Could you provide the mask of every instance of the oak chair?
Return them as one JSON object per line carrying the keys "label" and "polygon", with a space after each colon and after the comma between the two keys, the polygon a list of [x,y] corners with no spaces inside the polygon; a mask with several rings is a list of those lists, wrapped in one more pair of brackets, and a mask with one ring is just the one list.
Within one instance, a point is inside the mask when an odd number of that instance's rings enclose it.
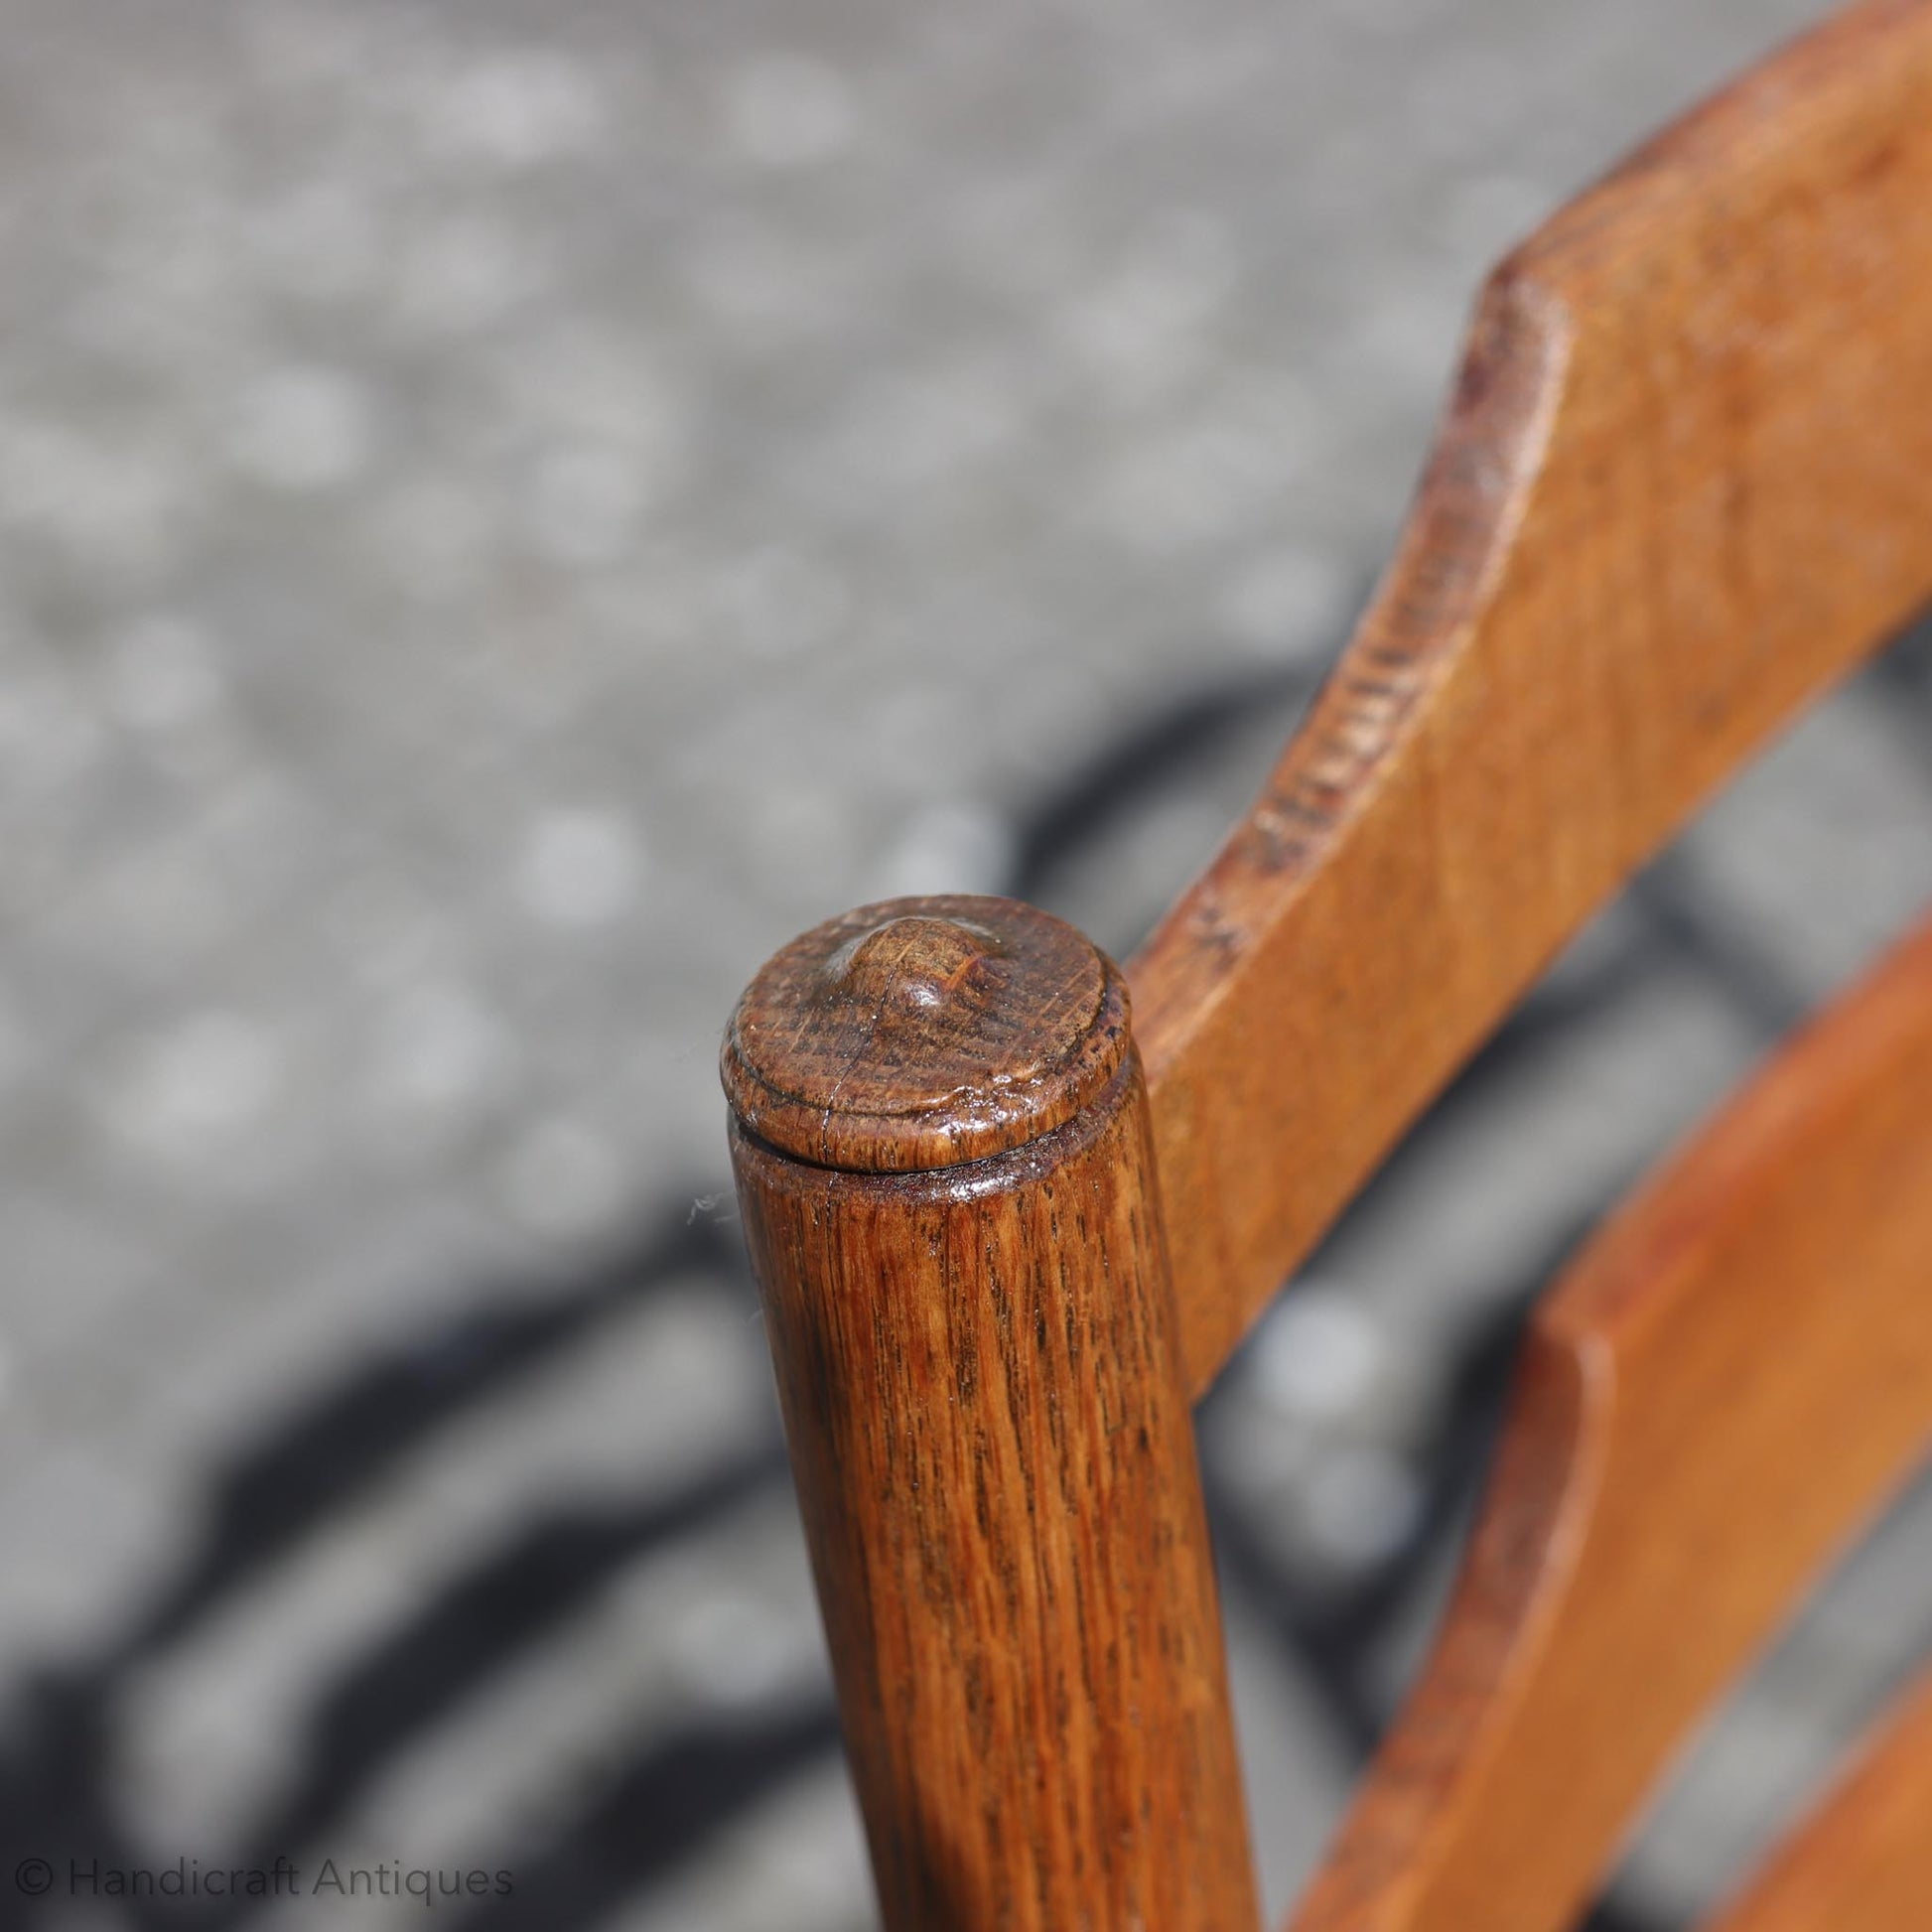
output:
{"label": "oak chair", "polygon": [[[1841,15],[1698,111],[1560,213],[1491,276],[1450,406],[1385,586],[1257,802],[1124,974],[1072,929],[1014,900],[897,900],[834,919],[779,952],[739,1003],[723,1054],[736,1170],[887,1927],[915,1932],[1248,1932],[1258,1917],[1189,1409],[1277,1287],[1572,932],[1773,731],[1932,597],[1932,2],[1880,0]],[[1575,1920],[1672,1749],[1932,1443],[1932,923],[1802,1033],[1589,1242],[1534,1315],[1486,1502],[1435,1651],[1294,1921],[1308,1932],[1544,1932]],[[1728,1932],[1932,1926],[1932,1691],[1925,1692],[1719,1922]]]}

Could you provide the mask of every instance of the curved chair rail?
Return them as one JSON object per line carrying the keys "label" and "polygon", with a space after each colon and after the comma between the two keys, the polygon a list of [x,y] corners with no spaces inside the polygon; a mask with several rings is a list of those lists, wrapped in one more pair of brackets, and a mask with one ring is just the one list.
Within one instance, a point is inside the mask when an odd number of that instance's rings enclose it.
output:
{"label": "curved chair rail", "polygon": [[[1571,1922],[1673,1746],[1755,1652],[1821,1569],[1915,1465],[1932,1438],[1932,920],[1787,1047],[1603,1229],[1537,1311],[1491,1490],[1441,1640],[1297,1921],[1300,1932],[1544,1932]],[[1902,1860],[1921,1910],[1908,1920],[1854,1914],[1807,1921],[1872,1932],[1922,1925],[1932,1895],[1932,1832],[1874,1839],[1864,1867],[1895,1884]],[[1886,1777],[1896,1787],[1932,1783],[1932,1722],[1894,1742]],[[1842,1819],[1808,1863],[1849,1885],[1854,1867],[1839,1857],[1853,1835]]]}
{"label": "curved chair rail", "polygon": [[1919,1932],[1932,1891],[1932,1838],[1925,1825],[1932,1812],[1932,1678],[1914,1688],[1903,1711],[1879,1726],[1878,1734],[1832,1793],[1714,1924],[1710,1932],[1814,1932],[1821,1927],[1858,1927],[1860,1932]]}
{"label": "curved chair rail", "polygon": [[1416,1116],[1571,934],[1752,750],[1932,596],[1932,410],[1894,405],[1932,386],[1932,5],[1883,0],[1837,17],[1695,113],[1562,212],[1496,271],[1479,303],[1459,383],[1393,566],[1361,628],[1254,807],[1128,969],[1151,1099],[1188,1376],[1203,1389],[1256,1314]]}

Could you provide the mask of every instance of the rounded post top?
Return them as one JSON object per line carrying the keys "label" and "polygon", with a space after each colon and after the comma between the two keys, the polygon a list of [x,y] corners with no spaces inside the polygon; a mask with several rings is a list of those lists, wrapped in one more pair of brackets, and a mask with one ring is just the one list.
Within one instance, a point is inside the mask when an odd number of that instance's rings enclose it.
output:
{"label": "rounded post top", "polygon": [[868,905],[812,929],[778,951],[756,976],[732,1016],[721,1060],[725,1091],[740,1125],[780,1152],[824,1166],[872,1173],[944,1168],[1020,1146],[1063,1124],[1102,1094],[1128,1052],[1127,994],[1119,969],[1074,927],[1020,901],[991,897],[948,896],[895,899]]}

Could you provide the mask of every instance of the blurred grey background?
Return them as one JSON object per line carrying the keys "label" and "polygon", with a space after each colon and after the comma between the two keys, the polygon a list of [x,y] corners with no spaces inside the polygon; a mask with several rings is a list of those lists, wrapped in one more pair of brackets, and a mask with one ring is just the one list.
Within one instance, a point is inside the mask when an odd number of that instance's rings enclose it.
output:
{"label": "blurred grey background", "polygon": [[[439,1923],[861,1932],[871,1912],[724,1165],[714,1046],[735,992],[777,942],[846,904],[899,891],[1024,889],[1125,951],[1238,809],[1338,644],[1396,530],[1482,268],[1565,196],[1814,10],[1794,3],[1133,0],[958,8],[759,3],[4,0],[0,69],[0,1925],[393,1925],[422,1913],[413,1899],[311,1900],[254,1914],[15,1895],[17,1856],[511,1867],[514,1897],[442,1906]],[[1415,1655],[1458,1533],[1521,1303],[1601,1206],[1807,1007],[1932,897],[1932,731],[1925,646],[1910,643],[1808,722],[1586,938],[1269,1318],[1203,1417],[1269,1896],[1290,1897]],[[1932,1631],[1925,1509],[1880,1536],[1696,1758],[1624,1873],[1617,1922],[1669,1926],[1725,1880]]]}

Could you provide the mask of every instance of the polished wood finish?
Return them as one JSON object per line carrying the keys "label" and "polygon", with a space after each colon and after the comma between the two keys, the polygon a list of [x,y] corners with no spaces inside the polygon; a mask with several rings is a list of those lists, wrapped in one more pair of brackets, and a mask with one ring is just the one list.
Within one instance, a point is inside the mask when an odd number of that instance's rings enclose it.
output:
{"label": "polished wood finish", "polygon": [[1103,1089],[1127,1049],[1124,993],[1117,970],[1076,929],[1020,902],[956,896],[870,904],[812,930],[769,960],[732,1017],[721,1065],[732,1114],[752,1135],[819,1165],[876,1173],[943,1167],[1019,1146],[1062,1124]]}
{"label": "polished wood finish", "polygon": [[[1392,1144],[1580,923],[1778,726],[1932,596],[1932,0],[1852,10],[1743,80],[1558,215],[1490,280],[1446,426],[1385,587],[1262,797],[1130,968],[1146,1083],[1117,974],[1064,928],[1005,901],[935,900],[867,908],[786,948],[741,1003],[724,1055],[740,1192],[761,1285],[858,1786],[891,1928],[1245,1927],[1255,1912],[1186,1402]],[[1932,1437],[1932,926],[1803,1036],[1599,1235],[1535,1318],[1491,1492],[1439,1646],[1296,1923],[1307,1932],[1556,1932],[1587,1897],[1671,1749]],[[1902,1817],[1927,1780],[1923,1715],[1768,1875],[1726,1932],[1827,1923],[1789,1900],[1904,1897]]]}
{"label": "polished wood finish", "polygon": [[1707,1930],[1721,1932],[1923,1932],[1932,1913],[1932,1677],[1919,1684],[1903,1712],[1887,1725],[1829,1798]]}
{"label": "polished wood finish", "polygon": [[1716,1121],[1610,1221],[1535,1313],[1500,1462],[1446,1627],[1427,1669],[1296,1922],[1302,1932],[1552,1932],[1587,1894],[1672,1747],[1932,1442],[1932,923],[1797,1039]]}
{"label": "polished wood finish", "polygon": [[[740,1003],[725,1051],[727,1085],[737,1098],[792,1097],[763,1115],[799,1145],[775,1148],[739,1115],[733,1153],[886,1926],[894,1932],[1250,1931],[1258,1923],[1214,1582],[1152,1164],[1144,1085],[1118,971],[1073,930],[1009,901],[959,898],[886,903],[818,929],[780,954]],[[825,1149],[866,1157],[871,1172],[820,1165]]]}
{"label": "polished wood finish", "polygon": [[1129,968],[1147,1070],[1190,1382],[1204,1389],[1252,1318],[1425,1105],[1585,918],[1775,728],[1932,596],[1932,6],[1891,2],[1850,11],[1771,61],[1565,209],[1497,271],[1483,295],[1449,417],[1385,586],[1253,810]]}

